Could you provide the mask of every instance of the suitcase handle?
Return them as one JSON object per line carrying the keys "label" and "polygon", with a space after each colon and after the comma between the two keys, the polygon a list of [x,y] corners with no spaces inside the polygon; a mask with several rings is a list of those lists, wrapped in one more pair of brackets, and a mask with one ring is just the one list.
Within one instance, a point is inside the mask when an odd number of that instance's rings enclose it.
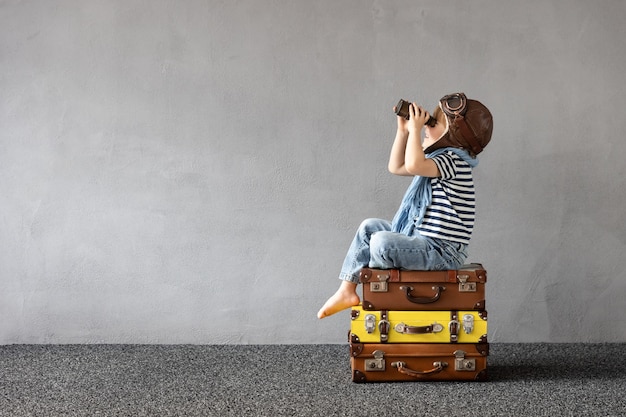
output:
{"label": "suitcase handle", "polygon": [[399,362],[392,362],[390,366],[397,368],[397,371],[403,374],[415,377],[419,377],[436,373],[443,371],[448,365],[447,363],[442,361],[438,361],[433,363],[434,368],[429,370],[423,371],[419,371],[413,370],[407,367],[405,362],[397,361]]}
{"label": "suitcase handle", "polygon": [[417,304],[428,304],[433,303],[439,300],[442,291],[446,288],[442,286],[435,286],[431,288],[436,291],[434,296],[429,298],[427,297],[416,297],[411,295],[411,292],[414,288],[410,286],[400,286],[399,289],[406,291],[406,298],[411,302]]}
{"label": "suitcase handle", "polygon": [[443,326],[438,323],[434,323],[430,325],[424,326],[411,326],[407,325],[400,321],[394,328],[395,331],[402,334],[419,334],[438,333],[443,331]]}

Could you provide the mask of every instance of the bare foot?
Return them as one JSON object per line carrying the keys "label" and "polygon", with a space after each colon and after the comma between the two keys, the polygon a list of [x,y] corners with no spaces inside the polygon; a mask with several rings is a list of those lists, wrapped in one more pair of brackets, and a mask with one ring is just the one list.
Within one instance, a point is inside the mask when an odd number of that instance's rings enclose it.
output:
{"label": "bare foot", "polygon": [[327,317],[350,307],[358,305],[360,301],[359,297],[356,291],[357,284],[352,283],[348,281],[343,281],[340,287],[334,295],[330,297],[318,312],[317,317],[320,319]]}

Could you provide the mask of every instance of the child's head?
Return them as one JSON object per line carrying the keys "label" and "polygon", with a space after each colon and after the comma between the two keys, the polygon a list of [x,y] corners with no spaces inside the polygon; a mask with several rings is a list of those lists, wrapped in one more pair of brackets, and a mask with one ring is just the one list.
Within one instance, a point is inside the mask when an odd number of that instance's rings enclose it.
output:
{"label": "child's head", "polygon": [[437,149],[448,147],[462,148],[468,151],[472,156],[476,156],[484,149],[491,139],[493,127],[492,115],[484,105],[476,100],[467,99],[463,92],[444,96],[440,101],[438,106],[433,113],[433,117],[437,119],[437,125],[443,126],[443,132],[439,139],[425,149],[425,153],[429,153]]}

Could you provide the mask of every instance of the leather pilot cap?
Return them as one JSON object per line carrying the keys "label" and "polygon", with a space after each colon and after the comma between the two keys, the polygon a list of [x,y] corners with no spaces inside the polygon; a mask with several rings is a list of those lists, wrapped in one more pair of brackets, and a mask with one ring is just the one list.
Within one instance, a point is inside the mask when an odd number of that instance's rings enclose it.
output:
{"label": "leather pilot cap", "polygon": [[445,115],[445,120],[447,124],[445,131],[441,138],[423,151],[427,154],[437,149],[448,147],[462,148],[468,151],[474,157],[484,150],[491,139],[493,127],[493,122],[491,113],[483,104],[476,100],[467,99],[464,93],[455,93],[443,97],[439,103],[439,108]]}

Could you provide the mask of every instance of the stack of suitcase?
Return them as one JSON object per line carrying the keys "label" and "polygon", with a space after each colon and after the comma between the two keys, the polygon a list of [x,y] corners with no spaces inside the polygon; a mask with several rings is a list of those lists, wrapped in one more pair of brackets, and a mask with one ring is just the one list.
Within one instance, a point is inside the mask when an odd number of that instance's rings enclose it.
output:
{"label": "stack of suitcase", "polygon": [[352,308],[349,338],[353,382],[361,382],[436,380],[485,380],[487,376],[487,357],[489,353],[489,345],[487,339],[487,314],[485,310],[485,297],[486,271],[480,263],[464,265],[460,270],[438,271],[385,270],[365,268],[361,270],[360,277],[363,293],[362,303]]}

